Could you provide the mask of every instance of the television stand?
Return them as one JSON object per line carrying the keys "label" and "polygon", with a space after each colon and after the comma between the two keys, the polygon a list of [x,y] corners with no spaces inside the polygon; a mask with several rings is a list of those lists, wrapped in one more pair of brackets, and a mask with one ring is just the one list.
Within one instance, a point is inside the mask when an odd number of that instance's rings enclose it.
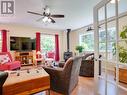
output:
{"label": "television stand", "polygon": [[31,51],[22,51],[20,52],[15,52],[15,60],[21,61],[21,65],[24,66],[33,65],[33,52]]}

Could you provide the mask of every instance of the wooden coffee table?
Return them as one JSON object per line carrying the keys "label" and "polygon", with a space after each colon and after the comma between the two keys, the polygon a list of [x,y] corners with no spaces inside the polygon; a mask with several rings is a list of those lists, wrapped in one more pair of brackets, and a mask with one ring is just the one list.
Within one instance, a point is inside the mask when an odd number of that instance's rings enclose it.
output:
{"label": "wooden coffee table", "polygon": [[50,78],[48,73],[46,73],[46,71],[42,68],[37,71],[36,69],[32,69],[28,70],[31,72],[29,73],[28,74],[27,70],[20,71],[20,75],[18,76],[17,77],[17,73],[13,73],[12,75],[12,71],[9,75],[3,86],[3,95],[28,95],[32,94],[46,90],[48,90],[49,92],[50,88]]}

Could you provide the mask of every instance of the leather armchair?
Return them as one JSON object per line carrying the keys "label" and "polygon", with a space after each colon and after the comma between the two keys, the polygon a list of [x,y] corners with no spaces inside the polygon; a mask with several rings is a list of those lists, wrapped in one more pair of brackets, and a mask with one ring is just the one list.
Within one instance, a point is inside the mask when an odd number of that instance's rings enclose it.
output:
{"label": "leather armchair", "polygon": [[48,74],[49,72],[50,76],[51,89],[57,92],[61,93],[65,95],[70,95],[70,94],[72,91],[76,86],[78,82],[78,79],[80,67],[81,63],[82,57],[72,57],[68,59],[65,64],[63,68],[55,67],[57,68],[53,67],[55,68],[48,67],[44,67],[44,68],[47,72]]}
{"label": "leather armchair", "polygon": [[1,72],[0,70],[0,95],[2,95],[2,89],[3,85],[6,80],[8,76],[8,73],[6,72]]}

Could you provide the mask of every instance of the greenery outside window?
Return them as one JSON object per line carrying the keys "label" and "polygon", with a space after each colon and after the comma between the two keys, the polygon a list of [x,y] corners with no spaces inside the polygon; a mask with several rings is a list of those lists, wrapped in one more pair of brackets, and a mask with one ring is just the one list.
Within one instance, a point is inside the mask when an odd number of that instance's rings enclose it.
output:
{"label": "greenery outside window", "polygon": [[[121,40],[118,45],[119,59],[120,63],[122,63],[127,64],[127,47],[126,49],[127,45],[127,26],[124,26],[122,30],[121,32],[120,30],[120,38]],[[116,55],[116,46],[114,43],[114,48],[112,52],[113,52],[114,55]]]}
{"label": "greenery outside window", "polygon": [[78,37],[80,38],[79,41],[80,45],[84,47],[84,51],[94,51],[94,34],[92,30],[91,32],[83,34],[82,34]]}
{"label": "greenery outside window", "polygon": [[54,51],[55,49],[55,37],[52,35],[46,35],[42,34],[41,37],[41,49],[43,53],[45,53],[49,51]]}
{"label": "greenery outside window", "polygon": [[[92,31],[82,34],[79,35],[79,44],[84,47],[84,51],[94,51],[94,33],[95,32]],[[113,47],[113,43],[114,44],[116,39],[115,35],[116,31],[114,30],[116,30],[114,26],[113,28],[109,28],[108,31],[108,36],[107,34],[108,40],[108,47],[107,47],[109,52],[112,52]],[[99,33],[99,50],[103,52],[104,51],[106,50],[106,32],[104,30],[100,30]]]}

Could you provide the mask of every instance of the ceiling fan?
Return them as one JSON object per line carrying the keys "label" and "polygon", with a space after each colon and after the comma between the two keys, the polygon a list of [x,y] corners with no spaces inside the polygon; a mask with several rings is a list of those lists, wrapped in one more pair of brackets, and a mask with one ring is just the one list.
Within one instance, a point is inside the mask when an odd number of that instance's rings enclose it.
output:
{"label": "ceiling fan", "polygon": [[[93,29],[90,25],[90,27],[88,27],[86,31],[90,31],[94,30],[94,27]],[[101,28],[99,25],[98,28]]]}
{"label": "ceiling fan", "polygon": [[59,14],[51,14],[50,11],[49,7],[47,5],[44,9],[44,12],[42,13],[40,13],[29,11],[26,12],[28,13],[41,16],[42,17],[37,20],[38,21],[42,20],[43,22],[47,22],[56,23],[56,21],[52,18],[64,18],[66,16]]}
{"label": "ceiling fan", "polygon": [[86,31],[90,31],[95,30],[91,27],[88,27]]}

